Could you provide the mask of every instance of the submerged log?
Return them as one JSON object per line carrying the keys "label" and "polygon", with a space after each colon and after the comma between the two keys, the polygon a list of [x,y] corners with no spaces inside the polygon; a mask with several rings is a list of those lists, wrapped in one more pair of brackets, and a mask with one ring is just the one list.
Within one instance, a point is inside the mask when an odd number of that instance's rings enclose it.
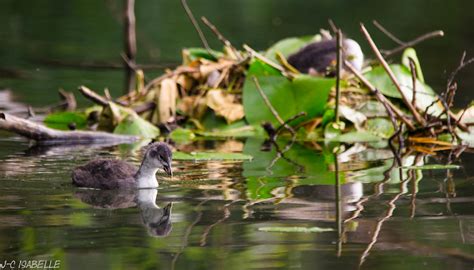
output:
{"label": "submerged log", "polygon": [[128,143],[135,142],[141,138],[134,136],[113,134],[104,132],[86,131],[63,131],[52,129],[40,124],[5,113],[0,113],[0,130],[4,130],[9,131],[36,141],[39,144],[78,144],[101,143],[109,142],[122,143]]}

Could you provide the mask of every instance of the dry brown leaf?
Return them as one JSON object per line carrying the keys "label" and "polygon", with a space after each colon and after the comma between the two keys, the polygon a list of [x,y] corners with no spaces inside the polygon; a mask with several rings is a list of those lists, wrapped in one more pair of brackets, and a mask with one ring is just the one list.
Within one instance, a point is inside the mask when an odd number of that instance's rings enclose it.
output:
{"label": "dry brown leaf", "polygon": [[160,85],[159,93],[157,102],[158,108],[159,122],[163,123],[169,120],[170,118],[175,116],[176,112],[176,105],[178,93],[177,85],[175,81],[171,79],[167,78],[162,81]]}
{"label": "dry brown leaf", "polygon": [[201,96],[189,96],[182,98],[179,102],[176,109],[178,109],[186,115],[190,116],[191,118],[200,119],[204,114],[207,108],[206,101],[206,99]]}
{"label": "dry brown leaf", "polygon": [[217,114],[215,115],[223,116],[229,124],[230,123],[242,119],[244,116],[244,110],[243,105],[238,103],[234,103],[235,101],[235,95],[230,94],[218,89],[214,89],[207,92],[206,101],[207,106],[211,108]]}

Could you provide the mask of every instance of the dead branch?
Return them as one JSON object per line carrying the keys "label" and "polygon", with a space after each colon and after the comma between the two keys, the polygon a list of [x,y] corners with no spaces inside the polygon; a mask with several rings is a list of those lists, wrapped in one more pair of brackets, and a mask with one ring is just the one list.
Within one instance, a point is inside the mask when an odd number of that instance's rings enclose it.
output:
{"label": "dead branch", "polygon": [[401,96],[403,101],[415,118],[422,126],[426,126],[426,122],[424,118],[422,118],[420,114],[404,94],[398,81],[394,74],[377,47],[364,25],[360,23],[360,27],[362,32],[366,38],[369,44],[373,51],[392,81],[396,87]]}
{"label": "dead branch", "polygon": [[379,23],[378,22],[374,20],[373,23],[378,29],[393,41],[399,45],[399,46],[393,49],[389,50],[381,50],[381,53],[386,57],[390,56],[401,51],[402,51],[407,48],[412,47],[426,40],[437,37],[442,37],[444,36],[444,32],[440,30],[435,31],[424,34],[408,42],[403,41],[398,38]]}
{"label": "dead branch", "polygon": [[222,35],[215,25],[212,24],[207,18],[203,16],[201,19],[210,29],[225,46],[231,49],[234,54],[237,58],[238,61],[242,61],[243,59],[242,55],[240,53],[231,43],[231,42]]}
{"label": "dead branch", "polygon": [[74,111],[77,107],[77,103],[75,97],[73,93],[67,92],[62,89],[59,89],[58,92],[62,101],[64,102],[64,109],[67,111]]}
{"label": "dead branch", "polygon": [[262,98],[264,101],[264,102],[271,112],[278,122],[286,128],[290,133],[295,134],[295,132],[292,127],[287,124],[285,124],[285,122],[280,116],[269,100],[265,93],[264,94],[263,90],[260,85],[257,78],[254,75],[252,78],[255,84],[257,89],[262,97]]}
{"label": "dead branch", "polygon": [[83,144],[94,143],[117,142],[131,143],[140,139],[136,136],[120,135],[103,132],[83,131],[65,131],[55,130],[29,120],[24,119],[4,113],[0,113],[0,129],[15,133],[36,141],[40,144]]}
{"label": "dead branch", "polygon": [[80,86],[79,89],[79,90],[86,98],[99,105],[103,106],[107,106],[109,103],[109,101],[105,98],[101,96],[95,92],[88,88],[84,86]]}
{"label": "dead branch", "polygon": [[246,44],[244,44],[243,47],[246,51],[254,57],[260,60],[266,64],[267,64],[281,72],[282,74],[283,75],[290,79],[293,77],[285,71],[285,69],[281,66],[268,59],[259,53],[254,50]]}
{"label": "dead branch", "polygon": [[337,52],[336,54],[337,58],[336,69],[337,67],[336,74],[336,87],[335,108],[335,119],[336,123],[338,123],[340,119],[339,118],[339,113],[340,93],[340,83],[341,79],[342,61],[342,33],[340,29],[337,29],[336,36],[337,48]]}
{"label": "dead branch", "polygon": [[373,24],[383,33],[393,41],[396,43],[401,46],[405,44],[406,43],[397,38],[394,34],[389,31],[378,22],[379,21],[373,20]]}
{"label": "dead branch", "polygon": [[188,5],[186,0],[181,0],[181,3],[187,15],[194,27],[199,36],[200,39],[204,47],[210,55],[215,56],[212,51],[201,29],[192,12]]}
{"label": "dead branch", "polygon": [[126,60],[124,60],[126,65],[126,92],[132,91],[134,83],[134,74],[132,66],[135,66],[135,62],[137,50],[136,41],[136,33],[135,26],[136,22],[134,10],[135,0],[125,0],[124,15],[124,36],[125,40]]}

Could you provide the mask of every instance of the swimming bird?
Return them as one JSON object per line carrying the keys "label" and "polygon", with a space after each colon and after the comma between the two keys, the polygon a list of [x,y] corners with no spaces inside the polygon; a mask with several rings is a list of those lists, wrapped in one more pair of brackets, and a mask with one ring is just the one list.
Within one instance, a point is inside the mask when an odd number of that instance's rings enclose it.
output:
{"label": "swimming bird", "polygon": [[74,186],[101,189],[146,188],[154,188],[158,187],[158,182],[155,175],[158,170],[163,169],[170,177],[172,173],[171,163],[172,159],[172,152],[166,143],[159,142],[148,145],[141,164],[138,170],[135,166],[123,161],[108,159],[99,159],[91,161],[84,165],[75,168],[72,173],[72,182]]}
{"label": "swimming bird", "polygon": [[[331,39],[310,43],[295,53],[288,57],[288,63],[290,64],[302,73],[319,74],[334,76],[337,54],[337,46],[336,39]],[[351,39],[343,39],[342,45],[343,59],[346,60],[354,67],[358,70],[362,69],[364,58],[364,56],[360,46],[357,42]]]}

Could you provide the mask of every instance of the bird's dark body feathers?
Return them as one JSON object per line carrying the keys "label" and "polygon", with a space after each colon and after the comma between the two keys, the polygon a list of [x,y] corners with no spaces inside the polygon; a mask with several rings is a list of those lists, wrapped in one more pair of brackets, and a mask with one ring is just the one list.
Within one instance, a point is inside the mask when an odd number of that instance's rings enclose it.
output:
{"label": "bird's dark body feathers", "polygon": [[332,39],[309,44],[290,56],[289,55],[288,62],[299,71],[303,73],[309,73],[311,68],[320,73],[325,73],[328,66],[330,66],[336,59],[337,50],[337,46],[336,41]]}
{"label": "bird's dark body feathers", "polygon": [[97,159],[74,169],[72,173],[72,180],[73,184],[79,187],[84,187],[102,189],[108,189],[131,188],[135,187],[136,181],[134,177],[138,169],[134,166],[123,161],[108,159]]}

